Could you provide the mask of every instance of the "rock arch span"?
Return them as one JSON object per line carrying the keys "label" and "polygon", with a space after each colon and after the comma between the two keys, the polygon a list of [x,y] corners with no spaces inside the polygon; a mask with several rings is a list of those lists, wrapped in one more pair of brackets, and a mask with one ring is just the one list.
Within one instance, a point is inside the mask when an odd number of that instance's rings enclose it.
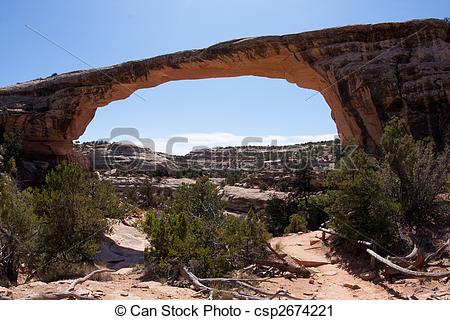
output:
{"label": "rock arch span", "polygon": [[432,136],[439,146],[449,145],[450,83],[450,33],[449,23],[442,20],[429,19],[397,23],[385,23],[373,25],[358,25],[280,36],[270,36],[239,39],[220,43],[204,49],[184,51],[137,61],[132,61],[108,67],[83,71],[77,71],[30,81],[12,86],[0,88],[0,131],[11,132],[19,129],[23,131],[25,152],[32,155],[62,156],[72,152],[72,141],[82,135],[98,108],[108,105],[111,101],[125,99],[138,89],[154,87],[169,81],[223,77],[254,76],[284,79],[301,87],[315,90],[322,93],[329,106],[340,136],[344,140],[355,142],[375,151],[380,141],[383,125],[394,115],[404,118],[412,134],[417,138]]}

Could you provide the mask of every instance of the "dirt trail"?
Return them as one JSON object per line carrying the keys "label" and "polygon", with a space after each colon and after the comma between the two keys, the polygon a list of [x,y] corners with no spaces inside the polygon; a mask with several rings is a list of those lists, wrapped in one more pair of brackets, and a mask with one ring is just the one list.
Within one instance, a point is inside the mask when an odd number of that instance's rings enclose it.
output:
{"label": "dirt trail", "polygon": [[297,279],[289,280],[281,278],[276,280],[276,284],[268,283],[264,284],[265,288],[276,291],[279,286],[287,290],[293,295],[299,298],[306,299],[391,299],[392,295],[388,294],[382,287],[371,282],[365,281],[352,275],[345,270],[339,267],[337,263],[333,264],[327,257],[329,250],[319,238],[322,232],[310,232],[302,234],[293,234],[272,239],[271,244],[275,247],[281,247],[281,251],[291,256],[300,260],[306,260],[313,262],[323,263],[323,265],[309,268],[313,274],[310,279]]}
{"label": "dirt trail", "polygon": [[[430,281],[426,283],[416,279],[401,280],[396,283],[378,285],[355,276],[339,266],[338,262],[328,258],[329,248],[319,238],[322,232],[311,232],[302,234],[294,234],[271,239],[273,247],[281,247],[281,251],[296,259],[316,262],[321,265],[309,268],[312,272],[312,276],[306,279],[302,278],[289,280],[284,278],[273,278],[270,283],[263,283],[262,287],[268,291],[275,292],[281,289],[288,290],[292,295],[301,299],[395,299],[401,297],[425,299],[438,290],[443,291],[448,291],[448,284],[441,281]],[[101,251],[97,257],[98,264],[117,270],[113,273],[101,275],[100,281],[89,281],[76,287],[79,293],[89,293],[95,297],[104,299],[196,299],[196,292],[187,288],[176,288],[153,281],[144,282],[140,280],[141,272],[138,268],[132,267],[143,263],[143,252],[148,243],[144,234],[132,227],[120,223],[115,225],[112,234],[106,237],[101,247]],[[68,289],[71,279],[49,283],[35,282],[8,289],[0,287],[0,295],[10,294],[16,299],[33,293]]]}
{"label": "dirt trail", "polygon": [[148,244],[148,242],[144,234],[135,228],[121,223],[113,224],[113,229],[110,235],[105,236],[104,240],[101,245],[101,248],[96,260],[99,264],[107,266],[109,268],[116,270],[133,266],[144,262],[144,258],[143,254],[144,250]]}

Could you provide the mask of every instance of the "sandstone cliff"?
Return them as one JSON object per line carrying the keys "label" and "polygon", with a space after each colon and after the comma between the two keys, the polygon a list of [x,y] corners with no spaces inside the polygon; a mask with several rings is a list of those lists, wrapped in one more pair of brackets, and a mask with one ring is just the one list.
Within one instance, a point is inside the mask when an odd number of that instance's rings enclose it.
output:
{"label": "sandstone cliff", "polygon": [[27,153],[34,155],[66,155],[72,151],[72,141],[82,135],[98,108],[108,105],[112,101],[126,98],[137,89],[154,87],[173,80],[244,76],[249,75],[273,78],[282,78],[303,88],[313,89],[322,93],[328,103],[342,139],[354,141],[372,150],[378,146],[383,125],[394,114],[405,119],[412,134],[418,138],[431,135],[439,146],[450,145],[449,113],[450,77],[450,36],[449,25],[446,21],[429,19],[397,23],[385,23],[373,25],[358,25],[287,35],[239,39],[220,43],[204,49],[179,52],[148,59],[123,63],[109,67],[68,73],[31,81],[0,89],[0,131],[12,131],[20,129],[24,132],[24,146]]}

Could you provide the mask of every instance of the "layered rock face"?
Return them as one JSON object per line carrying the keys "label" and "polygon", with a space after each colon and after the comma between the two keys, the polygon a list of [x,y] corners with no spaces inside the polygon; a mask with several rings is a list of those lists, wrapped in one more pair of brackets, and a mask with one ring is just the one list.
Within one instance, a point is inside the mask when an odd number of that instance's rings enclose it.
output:
{"label": "layered rock face", "polygon": [[256,76],[284,79],[301,87],[317,90],[323,95],[329,105],[341,139],[358,143],[375,151],[380,140],[383,125],[394,115],[404,118],[412,134],[417,138],[431,135],[439,146],[450,145],[449,113],[450,77],[450,37],[449,24],[442,20],[417,20],[403,23],[387,23],[372,25],[357,25],[289,35],[238,39],[217,44],[205,49],[179,52],[148,59],[128,62],[109,67],[68,73],[28,82],[0,89],[0,131],[12,132],[19,129],[23,131],[25,151],[32,155],[66,155],[72,151],[72,141],[81,136],[94,116],[97,108],[105,106],[115,100],[125,99],[138,89],[154,87],[169,81],[192,79],[245,76]]}
{"label": "layered rock face", "polygon": [[256,212],[263,209],[267,206],[268,201],[274,198],[284,199],[288,197],[288,193],[280,192],[269,190],[270,191],[265,191],[258,189],[245,188],[236,186],[230,186],[226,185],[223,190],[224,200],[227,202],[226,209],[233,212],[242,213],[247,213],[251,208]]}

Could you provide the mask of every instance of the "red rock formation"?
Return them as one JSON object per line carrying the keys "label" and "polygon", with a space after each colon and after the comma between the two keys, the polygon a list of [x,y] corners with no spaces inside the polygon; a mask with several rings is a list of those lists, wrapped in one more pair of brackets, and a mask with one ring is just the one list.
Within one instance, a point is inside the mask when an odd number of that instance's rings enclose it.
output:
{"label": "red rock formation", "polygon": [[273,78],[282,78],[303,88],[313,89],[322,93],[330,107],[341,138],[354,141],[372,150],[378,145],[383,125],[394,114],[405,119],[412,134],[418,138],[431,135],[439,146],[449,145],[450,135],[449,123],[450,67],[450,39],[449,24],[442,20],[418,20],[402,23],[387,23],[372,25],[357,25],[289,35],[238,39],[217,44],[205,49],[179,52],[148,59],[128,62],[109,67],[68,73],[28,82],[0,89],[0,131],[24,130],[24,149],[30,154],[55,155],[65,155],[71,152],[73,140],[82,135],[98,108],[108,105],[111,101],[125,99],[137,89],[154,87],[169,81],[191,79],[244,76],[249,75]]}

